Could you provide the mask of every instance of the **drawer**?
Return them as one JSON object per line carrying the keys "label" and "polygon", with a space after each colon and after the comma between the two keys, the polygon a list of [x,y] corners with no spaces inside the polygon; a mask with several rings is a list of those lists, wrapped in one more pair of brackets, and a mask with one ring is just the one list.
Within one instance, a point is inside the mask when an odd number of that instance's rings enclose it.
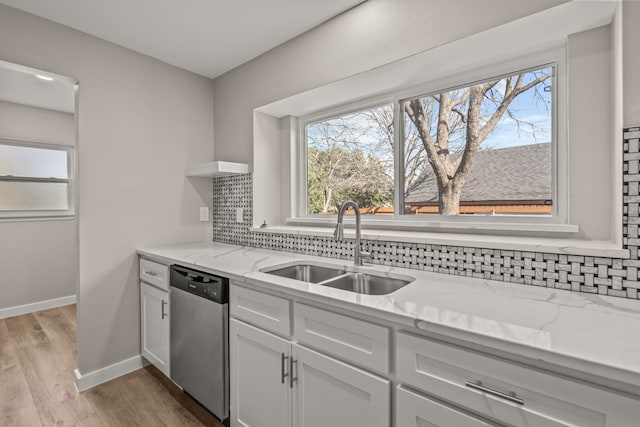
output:
{"label": "drawer", "polygon": [[140,280],[165,290],[169,290],[169,268],[168,266],[142,258],[140,259],[139,268]]}
{"label": "drawer", "polygon": [[296,303],[294,311],[294,336],[299,342],[333,355],[343,360],[350,361],[384,374],[389,374],[389,349],[390,329],[369,322],[338,314],[299,303]]}
{"label": "drawer", "polygon": [[230,316],[243,320],[249,323],[282,336],[290,337],[291,331],[290,308],[291,304],[290,300],[278,297],[235,285],[230,286]]}
{"label": "drawer", "polygon": [[413,391],[409,390],[402,386],[398,386],[396,390],[396,427],[403,427],[444,426],[469,427],[491,427],[492,425],[480,419],[467,414],[449,406],[445,405]]}
{"label": "drawer", "polygon": [[515,364],[487,355],[401,332],[397,334],[396,372],[399,381],[422,390],[429,394],[509,425],[545,427],[574,426],[587,427],[608,425],[605,413],[597,402],[604,397],[594,395],[595,390],[581,384],[541,371]]}

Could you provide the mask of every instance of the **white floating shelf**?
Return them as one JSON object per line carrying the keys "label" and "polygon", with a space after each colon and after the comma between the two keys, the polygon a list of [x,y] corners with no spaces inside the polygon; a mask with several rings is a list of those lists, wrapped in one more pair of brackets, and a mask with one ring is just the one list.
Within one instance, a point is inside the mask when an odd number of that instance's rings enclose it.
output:
{"label": "white floating shelf", "polygon": [[220,161],[215,161],[188,167],[184,173],[188,177],[210,177],[225,176],[239,174],[245,174],[249,172],[248,164]]}

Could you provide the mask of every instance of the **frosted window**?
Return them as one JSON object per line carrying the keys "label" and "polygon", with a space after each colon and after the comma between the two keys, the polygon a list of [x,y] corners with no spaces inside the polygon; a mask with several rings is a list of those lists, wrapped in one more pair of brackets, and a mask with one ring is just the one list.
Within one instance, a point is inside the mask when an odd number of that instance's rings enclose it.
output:
{"label": "frosted window", "polygon": [[0,211],[22,211],[45,210],[67,210],[69,206],[68,193],[68,183],[30,182],[4,182],[0,181]]}
{"label": "frosted window", "polygon": [[0,144],[0,176],[7,176],[43,178],[49,178],[68,179],[68,156],[66,150],[57,150],[14,145],[8,145]]}
{"label": "frosted window", "polygon": [[73,197],[74,189],[73,172],[71,168],[73,164],[73,147],[49,144],[4,140],[0,140],[0,220],[8,219],[12,220],[26,218],[69,216],[74,215],[74,201]]}

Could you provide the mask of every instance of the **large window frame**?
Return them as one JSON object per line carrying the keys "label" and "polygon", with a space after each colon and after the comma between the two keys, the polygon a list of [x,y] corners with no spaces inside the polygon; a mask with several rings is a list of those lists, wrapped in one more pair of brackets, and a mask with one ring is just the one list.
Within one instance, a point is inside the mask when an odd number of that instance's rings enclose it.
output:
{"label": "large window frame", "polygon": [[[333,215],[307,214],[307,143],[306,128],[310,124],[386,104],[394,105],[394,214],[387,216],[363,215],[363,224],[371,228],[466,228],[470,226],[476,228],[501,229],[504,224],[513,224],[512,229],[538,231],[556,231],[575,232],[577,227],[568,224],[567,117],[567,91],[566,48],[563,46],[501,63],[497,65],[462,72],[454,76],[411,87],[399,89],[391,93],[375,96],[358,101],[329,108],[298,118],[298,137],[297,176],[299,185],[295,200],[296,215],[289,222],[321,225],[336,222]],[[404,115],[401,109],[402,101],[428,94],[438,93],[525,71],[537,69],[550,66],[554,68],[553,80],[551,129],[552,145],[552,195],[553,199],[552,214],[548,216],[534,215],[465,216],[427,215],[403,215],[404,174],[402,161],[404,146]]]}
{"label": "large window frame", "polygon": [[0,144],[5,146],[22,147],[47,150],[60,151],[66,153],[67,173],[67,178],[24,176],[0,175],[0,182],[48,183],[53,184],[65,184],[67,188],[67,209],[20,210],[0,211],[0,221],[38,220],[47,219],[67,219],[75,217],[75,150],[73,146],[57,144],[4,139],[0,139]]}

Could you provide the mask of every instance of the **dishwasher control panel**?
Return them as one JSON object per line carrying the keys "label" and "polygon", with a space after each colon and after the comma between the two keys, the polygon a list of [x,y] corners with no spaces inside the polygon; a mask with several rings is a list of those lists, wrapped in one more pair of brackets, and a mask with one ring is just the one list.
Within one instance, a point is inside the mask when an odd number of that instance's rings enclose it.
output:
{"label": "dishwasher control panel", "polygon": [[208,273],[195,270],[178,265],[172,265],[170,269],[170,286],[175,287],[207,299],[223,304],[228,302],[229,286],[229,282],[228,278],[218,276]]}

